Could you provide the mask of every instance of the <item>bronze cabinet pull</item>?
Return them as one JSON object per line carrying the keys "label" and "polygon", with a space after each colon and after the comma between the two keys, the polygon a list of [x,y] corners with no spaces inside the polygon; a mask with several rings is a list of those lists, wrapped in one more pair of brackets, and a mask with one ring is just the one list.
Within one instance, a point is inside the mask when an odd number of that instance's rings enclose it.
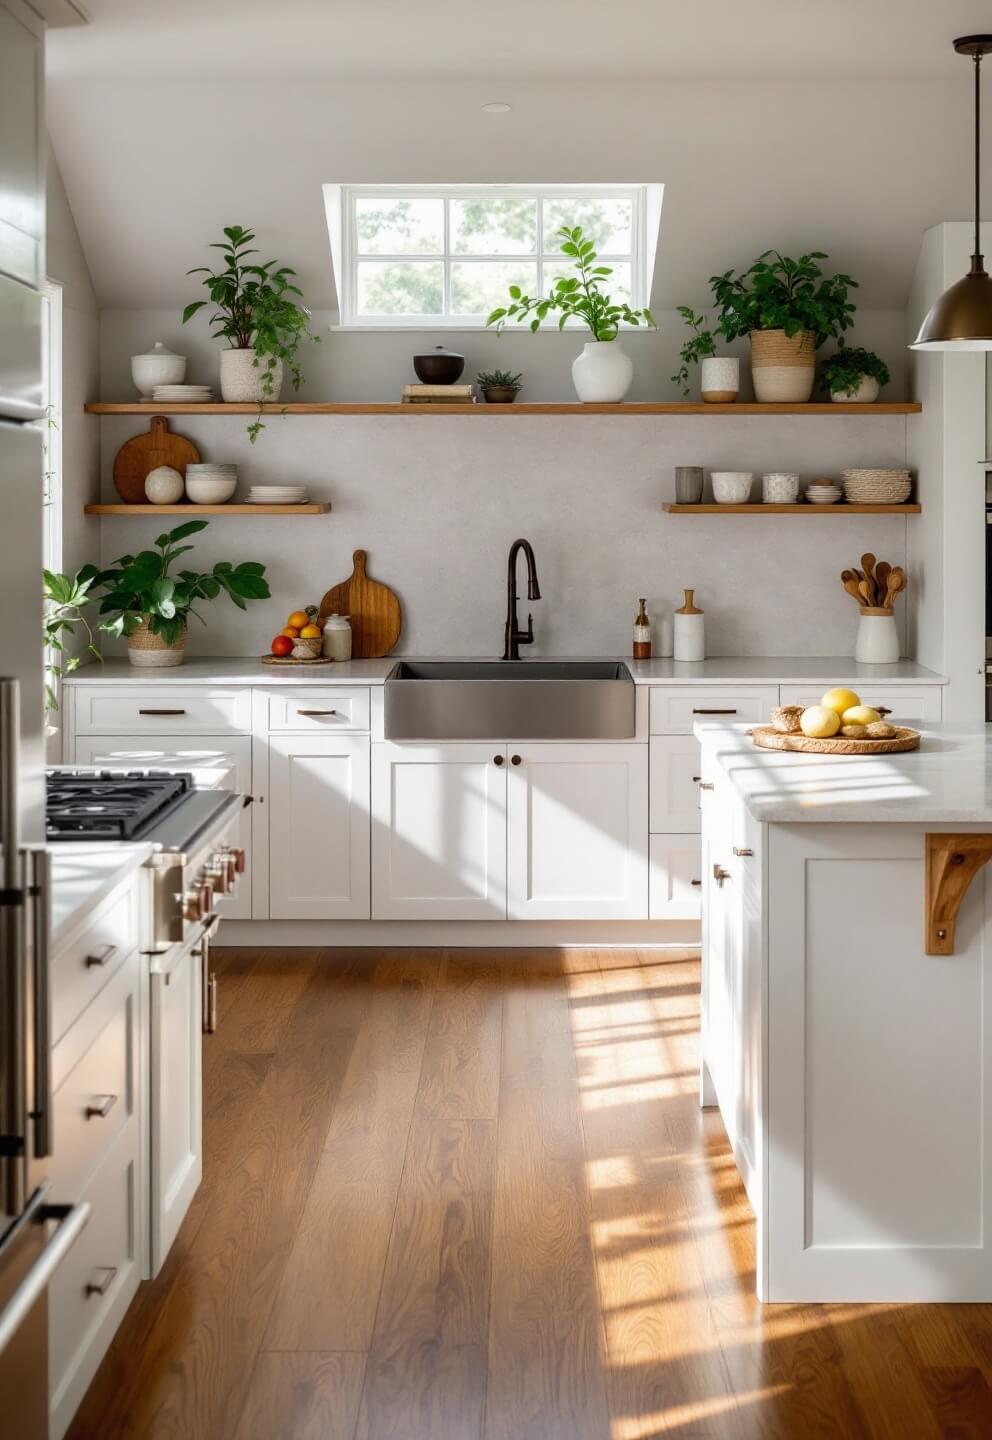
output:
{"label": "bronze cabinet pull", "polygon": [[694,706],[692,713],[698,715],[735,715],[738,713],[736,708],[695,708]]}
{"label": "bronze cabinet pull", "polygon": [[730,872],[724,868],[718,863],[713,864],[713,877],[717,884],[722,887],[723,883],[732,876]]}
{"label": "bronze cabinet pull", "polygon": [[118,1100],[116,1093],[94,1098],[94,1102],[85,1107],[85,1116],[87,1120],[94,1118],[106,1118]]}
{"label": "bronze cabinet pull", "polygon": [[754,853],[752,848],[741,848],[734,846],[733,851],[734,856],[739,858],[752,857]]}
{"label": "bronze cabinet pull", "polygon": [[519,754],[515,754],[511,756],[511,764],[514,766],[519,766],[522,762],[522,758]]}
{"label": "bronze cabinet pull", "polygon": [[501,767],[504,765],[505,761],[504,756],[498,754],[493,757],[493,761],[496,766]]}
{"label": "bronze cabinet pull", "polygon": [[297,711],[298,716],[310,718],[312,717],[335,716],[338,712],[334,709],[302,709]]}
{"label": "bronze cabinet pull", "polygon": [[162,717],[167,716],[182,716],[187,713],[185,709],[181,708],[139,708],[138,714],[144,716]]}
{"label": "bronze cabinet pull", "polygon": [[94,1296],[105,1296],[109,1290],[118,1273],[117,1267],[105,1267],[97,1270],[98,1279],[88,1282],[85,1289],[86,1297]]}
{"label": "bronze cabinet pull", "polygon": [[701,887],[702,883],[701,879],[693,879],[689,883],[694,887]]}
{"label": "bronze cabinet pull", "polygon": [[95,952],[86,955],[84,964],[87,968],[102,967],[106,965],[117,951],[117,945],[108,943]]}

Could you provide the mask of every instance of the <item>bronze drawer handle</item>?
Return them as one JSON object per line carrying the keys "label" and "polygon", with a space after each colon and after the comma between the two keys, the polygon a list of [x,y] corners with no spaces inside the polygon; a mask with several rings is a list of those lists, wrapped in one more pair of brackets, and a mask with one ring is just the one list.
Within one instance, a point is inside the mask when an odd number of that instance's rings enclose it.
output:
{"label": "bronze drawer handle", "polygon": [[104,967],[117,951],[117,945],[108,943],[95,952],[85,955],[85,968]]}
{"label": "bronze drawer handle", "polygon": [[701,879],[692,879],[690,882],[691,886],[696,887],[701,887],[702,883]]}
{"label": "bronze drawer handle", "polygon": [[736,708],[729,708],[725,709],[719,708],[697,708],[693,707],[692,713],[696,715],[735,715],[738,713]]}
{"label": "bronze drawer handle", "polygon": [[334,709],[302,709],[297,711],[297,714],[302,717],[313,717],[334,716],[339,713]]}
{"label": "bronze drawer handle", "polygon": [[107,1118],[119,1098],[116,1094],[109,1094],[101,1097],[85,1107],[85,1116],[87,1120],[95,1118]]}
{"label": "bronze drawer handle", "polygon": [[522,757],[518,754],[513,754],[511,757],[511,763],[514,767],[521,765],[522,761]]}
{"label": "bronze drawer handle", "polygon": [[138,714],[144,716],[162,717],[167,716],[182,716],[187,713],[185,709],[181,708],[139,708]]}
{"label": "bronze drawer handle", "polygon": [[733,851],[734,856],[739,858],[752,857],[754,853],[753,849],[749,848],[741,848],[734,846]]}
{"label": "bronze drawer handle", "polygon": [[86,1297],[95,1296],[105,1296],[112,1285],[118,1273],[117,1267],[104,1267],[97,1271],[99,1279],[87,1283],[85,1290]]}
{"label": "bronze drawer handle", "polygon": [[505,764],[505,759],[503,755],[498,754],[493,757],[493,762],[497,767],[501,767]]}

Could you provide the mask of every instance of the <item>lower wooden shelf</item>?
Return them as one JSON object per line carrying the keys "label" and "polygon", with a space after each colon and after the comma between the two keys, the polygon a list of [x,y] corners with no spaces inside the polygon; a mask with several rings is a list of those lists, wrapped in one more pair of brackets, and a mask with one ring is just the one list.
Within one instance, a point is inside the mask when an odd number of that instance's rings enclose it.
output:
{"label": "lower wooden shelf", "polygon": [[143,504],[86,504],[83,511],[86,515],[109,516],[121,516],[182,515],[193,517],[200,515],[305,516],[330,513],[331,503],[315,503],[273,505],[228,503],[215,505],[205,504],[181,503],[165,505]]}
{"label": "lower wooden shelf", "polygon": [[763,514],[826,515],[917,514],[921,513],[921,504],[905,502],[898,504],[859,504],[840,502],[831,505],[800,502],[788,504],[761,503],[745,504],[679,504],[665,502],[662,508],[668,513],[683,515],[759,515]]}

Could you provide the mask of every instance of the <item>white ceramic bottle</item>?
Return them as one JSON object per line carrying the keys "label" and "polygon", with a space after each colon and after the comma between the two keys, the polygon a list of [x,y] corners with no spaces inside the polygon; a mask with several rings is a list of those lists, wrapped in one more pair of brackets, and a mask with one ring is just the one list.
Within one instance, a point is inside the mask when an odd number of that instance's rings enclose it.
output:
{"label": "white ceramic bottle", "polygon": [[325,618],[323,634],[323,654],[325,658],[341,662],[350,660],[352,652],[352,631],[347,617],[334,613]]}
{"label": "white ceramic bottle", "polygon": [[683,606],[674,612],[673,622],[674,636],[674,657],[675,661],[694,662],[702,661],[705,657],[705,613],[694,605],[694,589],[685,589]]}

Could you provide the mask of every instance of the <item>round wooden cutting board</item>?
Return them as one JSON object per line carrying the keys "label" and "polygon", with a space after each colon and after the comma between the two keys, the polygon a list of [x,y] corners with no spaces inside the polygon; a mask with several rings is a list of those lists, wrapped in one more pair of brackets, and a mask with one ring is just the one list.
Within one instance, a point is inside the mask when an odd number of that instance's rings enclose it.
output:
{"label": "round wooden cutting board", "polygon": [[133,437],[122,446],[115,458],[113,468],[113,482],[123,501],[128,504],[149,504],[149,508],[154,508],[147,499],[144,486],[148,473],[160,466],[170,466],[184,475],[187,464],[200,462],[200,452],[190,439],[170,432],[168,418],[157,414],[151,418],[149,431]]}
{"label": "round wooden cutting board", "polygon": [[907,727],[896,727],[896,734],[893,738],[877,739],[856,739],[840,736],[823,739],[811,738],[801,734],[789,734],[780,732],[771,727],[756,727],[750,732],[754,744],[760,748],[772,750],[835,755],[872,755],[907,752],[920,748],[921,733]]}
{"label": "round wooden cutting board", "polygon": [[349,617],[352,633],[352,658],[378,658],[389,654],[399,640],[402,624],[402,613],[399,599],[389,587],[368,577],[366,573],[367,551],[357,550],[353,554],[354,570],[349,579],[336,585],[323,596],[319,609],[321,619],[333,613]]}

